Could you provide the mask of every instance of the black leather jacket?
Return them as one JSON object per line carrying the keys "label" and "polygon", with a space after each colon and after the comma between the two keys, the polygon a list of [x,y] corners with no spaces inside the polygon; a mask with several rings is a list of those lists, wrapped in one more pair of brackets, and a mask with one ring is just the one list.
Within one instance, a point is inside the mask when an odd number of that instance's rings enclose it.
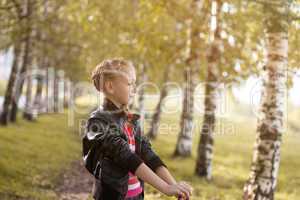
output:
{"label": "black leather jacket", "polygon": [[[140,164],[144,162],[148,166],[155,172],[158,167],[162,166],[166,166],[156,153],[152,150],[150,141],[144,136],[142,134],[140,123],[140,115],[134,113],[132,122],[133,126],[133,132],[135,136],[136,146],[135,153],[131,151],[128,144],[126,135],[122,129],[123,123],[127,120],[127,116],[125,112],[120,110],[109,100],[106,98],[102,109],[98,109],[91,113],[86,126],[86,131],[82,139],[83,157],[86,169],[95,177],[93,188],[93,197],[97,200],[124,200],[128,189],[129,171],[134,173]],[[144,182],[140,179],[139,179],[143,188],[144,191]]]}

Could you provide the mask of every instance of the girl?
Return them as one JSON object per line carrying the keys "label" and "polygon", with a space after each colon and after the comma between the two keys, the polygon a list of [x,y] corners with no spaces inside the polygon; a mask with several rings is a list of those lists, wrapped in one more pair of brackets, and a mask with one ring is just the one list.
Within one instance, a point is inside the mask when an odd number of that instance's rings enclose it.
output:
{"label": "girl", "polygon": [[192,188],[186,182],[176,182],[165,164],[153,150],[149,141],[142,133],[138,114],[133,114],[128,111],[128,106],[134,97],[136,76],[135,69],[131,62],[121,59],[114,59],[110,60],[105,60],[96,67],[92,74],[92,78],[94,85],[98,91],[103,92],[105,97],[103,107],[96,110],[91,114],[87,122],[86,132],[82,140],[83,144],[83,158],[85,166],[94,177],[93,196],[94,200],[144,200],[144,182],[146,182],[164,194],[170,196],[175,196],[181,199],[189,199]]}

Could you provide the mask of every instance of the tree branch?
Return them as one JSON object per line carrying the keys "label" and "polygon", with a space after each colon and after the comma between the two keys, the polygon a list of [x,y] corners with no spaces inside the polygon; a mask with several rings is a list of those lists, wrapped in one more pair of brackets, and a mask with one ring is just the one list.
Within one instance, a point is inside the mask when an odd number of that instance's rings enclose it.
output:
{"label": "tree branch", "polygon": [[0,10],[9,10],[15,7],[13,6],[0,6]]}
{"label": "tree branch", "polygon": [[300,16],[295,16],[291,18],[292,21],[296,21],[300,20]]}
{"label": "tree branch", "polygon": [[21,19],[22,17],[22,9],[20,4],[15,0],[11,0],[11,1],[14,5],[15,9],[16,9],[18,18]]}
{"label": "tree branch", "polygon": [[281,3],[273,2],[269,0],[248,0],[248,1],[261,4],[265,6],[272,6],[270,5],[275,6],[282,6],[282,4]]}

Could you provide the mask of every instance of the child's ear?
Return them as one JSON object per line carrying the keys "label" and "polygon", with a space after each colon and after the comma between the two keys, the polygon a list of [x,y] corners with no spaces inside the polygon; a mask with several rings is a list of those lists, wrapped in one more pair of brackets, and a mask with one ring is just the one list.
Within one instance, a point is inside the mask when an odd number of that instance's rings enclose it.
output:
{"label": "child's ear", "polygon": [[114,89],[113,86],[112,81],[108,80],[109,81],[106,81],[104,85],[105,89],[108,94],[113,94],[114,93]]}

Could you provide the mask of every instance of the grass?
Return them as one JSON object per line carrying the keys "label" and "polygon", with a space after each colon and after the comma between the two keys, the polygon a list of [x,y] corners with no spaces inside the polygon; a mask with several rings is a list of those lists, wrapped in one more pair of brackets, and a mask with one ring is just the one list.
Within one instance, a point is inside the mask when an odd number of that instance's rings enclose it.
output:
{"label": "grass", "polygon": [[[45,115],[39,118],[37,122],[31,123],[20,120],[17,125],[11,125],[6,128],[0,127],[0,194],[1,200],[25,199],[35,199],[48,200],[57,199],[54,190],[59,175],[62,169],[67,168],[69,163],[74,160],[79,159],[81,148],[78,132],[76,128],[67,128],[67,114]],[[243,186],[248,177],[255,135],[256,122],[255,117],[248,117],[236,115],[225,118],[218,118],[215,137],[213,165],[213,180],[209,182],[198,177],[194,173],[197,147],[199,138],[199,130],[201,126],[201,116],[198,112],[194,120],[196,125],[194,132],[192,157],[184,159],[171,157],[174,150],[179,129],[179,112],[175,114],[163,114],[161,122],[165,125],[160,128],[158,139],[151,142],[154,149],[164,161],[176,179],[190,182],[194,189],[193,200],[230,200],[241,199]],[[299,155],[300,149],[300,133],[288,130],[283,139],[278,184],[276,195],[276,200],[299,200],[300,175],[299,171],[300,165]],[[174,198],[163,196],[152,187],[146,184],[146,200],[165,200]],[[294,113],[289,116],[295,121],[299,113]],[[146,131],[149,125],[147,122],[145,127]]]}
{"label": "grass", "polygon": [[[241,199],[243,194],[243,186],[248,177],[252,155],[253,146],[255,139],[255,131],[256,123],[253,119],[230,121],[223,119],[218,122],[218,127],[215,136],[213,167],[213,179],[209,182],[194,175],[196,156],[196,150],[199,138],[199,129],[194,131],[194,135],[193,150],[191,158],[172,158],[171,156],[174,150],[179,130],[170,131],[164,130],[160,130],[160,134],[156,140],[152,142],[154,149],[166,163],[171,172],[177,180],[184,180],[190,182],[194,189],[194,194],[192,199],[219,200],[230,200]],[[279,173],[278,186],[276,192],[276,200],[299,200],[300,192],[299,188],[300,184],[300,173],[299,169],[300,165],[299,155],[300,147],[300,134],[288,130],[283,139],[281,154],[281,163]],[[162,199],[174,199],[159,194],[150,186],[146,184],[147,200]],[[173,116],[164,116],[161,122],[174,123],[178,123],[179,119]],[[201,118],[197,117],[195,122],[201,125]]]}
{"label": "grass", "polygon": [[1,80],[0,81],[0,96],[4,96],[5,92],[5,88],[6,86],[5,81]]}
{"label": "grass", "polygon": [[37,122],[28,122],[21,120],[15,125],[10,125],[6,128],[0,127],[0,192],[1,200],[22,199],[42,199],[40,200],[56,199],[54,189],[59,175],[63,168],[67,168],[71,161],[79,158],[80,147],[78,137],[73,129],[66,126],[67,120],[66,114],[52,114],[54,115],[41,116]]}

